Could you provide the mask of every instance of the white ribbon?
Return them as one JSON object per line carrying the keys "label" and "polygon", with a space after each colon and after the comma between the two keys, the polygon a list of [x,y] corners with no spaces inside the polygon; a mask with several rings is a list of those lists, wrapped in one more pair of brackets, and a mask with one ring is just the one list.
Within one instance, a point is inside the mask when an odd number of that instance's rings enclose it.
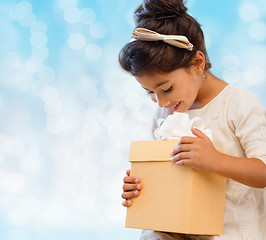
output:
{"label": "white ribbon", "polygon": [[132,33],[132,37],[131,41],[137,40],[148,41],[162,41],[176,47],[187,49],[187,50],[192,51],[193,47],[193,46],[185,36],[181,35],[168,35],[160,34],[156,32],[143,28],[137,28],[133,34]]}
{"label": "white ribbon", "polygon": [[200,130],[211,139],[212,139],[212,134],[210,129],[206,129],[204,123],[202,119],[197,117],[195,118],[189,119],[189,117],[187,113],[182,113],[174,112],[173,114],[168,116],[165,120],[163,119],[159,119],[158,122],[159,127],[155,130],[155,135],[156,139],[173,139],[180,138],[184,136],[196,137],[195,136],[191,131],[192,126]]}

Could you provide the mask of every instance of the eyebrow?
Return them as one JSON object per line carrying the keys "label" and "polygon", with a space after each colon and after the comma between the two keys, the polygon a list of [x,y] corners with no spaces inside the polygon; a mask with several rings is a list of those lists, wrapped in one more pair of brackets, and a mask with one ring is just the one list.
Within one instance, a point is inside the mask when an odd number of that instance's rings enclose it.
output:
{"label": "eyebrow", "polygon": [[[168,80],[169,81],[162,82],[157,84],[155,88],[157,88],[162,85],[170,81]],[[149,90],[144,87],[143,88],[146,90]]]}
{"label": "eyebrow", "polygon": [[165,82],[162,82],[156,85],[156,88],[168,82],[169,82],[169,80]]}

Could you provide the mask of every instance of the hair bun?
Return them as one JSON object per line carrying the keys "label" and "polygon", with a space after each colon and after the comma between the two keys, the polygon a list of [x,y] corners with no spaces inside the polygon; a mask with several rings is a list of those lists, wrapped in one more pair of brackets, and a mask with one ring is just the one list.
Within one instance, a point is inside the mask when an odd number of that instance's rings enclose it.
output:
{"label": "hair bun", "polygon": [[162,17],[177,16],[181,16],[187,13],[187,9],[184,4],[183,0],[143,0],[143,5],[142,13],[148,15],[152,15],[155,17],[159,17],[164,18]]}

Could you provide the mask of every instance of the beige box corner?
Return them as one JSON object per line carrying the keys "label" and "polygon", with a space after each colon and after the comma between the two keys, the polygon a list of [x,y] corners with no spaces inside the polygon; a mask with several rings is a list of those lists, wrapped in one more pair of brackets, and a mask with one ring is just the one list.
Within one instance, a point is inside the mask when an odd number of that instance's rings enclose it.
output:
{"label": "beige box corner", "polygon": [[132,199],[133,205],[127,209],[126,222],[126,227],[151,230],[191,234],[221,235],[223,233],[224,211],[225,198],[226,178],[216,174],[198,171],[184,166],[180,166],[170,161],[171,156],[170,152],[177,144],[179,140],[156,140],[154,141],[138,141],[132,142],[129,155],[129,160],[131,163],[131,176],[139,177],[143,186],[139,197]]}

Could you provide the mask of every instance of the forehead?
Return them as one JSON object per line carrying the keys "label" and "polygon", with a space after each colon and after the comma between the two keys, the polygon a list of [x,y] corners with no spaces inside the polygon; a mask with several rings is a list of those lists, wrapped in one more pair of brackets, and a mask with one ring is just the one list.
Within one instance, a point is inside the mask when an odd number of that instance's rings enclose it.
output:
{"label": "forehead", "polygon": [[136,77],[136,79],[142,86],[149,85],[147,86],[152,86],[154,87],[160,85],[168,80],[165,79],[168,79],[167,74],[162,73],[155,73],[149,74],[151,73],[147,74],[146,74]]}

